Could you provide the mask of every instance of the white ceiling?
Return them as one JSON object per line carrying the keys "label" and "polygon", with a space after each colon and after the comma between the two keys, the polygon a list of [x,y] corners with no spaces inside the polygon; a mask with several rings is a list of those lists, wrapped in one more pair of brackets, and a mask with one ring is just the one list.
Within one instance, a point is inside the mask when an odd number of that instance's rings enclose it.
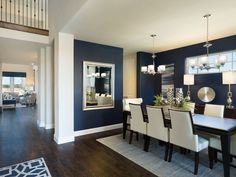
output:
{"label": "white ceiling", "polygon": [[45,46],[45,45],[37,43],[24,41],[20,40],[10,39],[4,38],[0,38],[0,60],[3,64],[4,63],[21,64],[30,65],[33,63],[37,63],[38,62],[39,52],[41,47]]}
{"label": "white ceiling", "polygon": [[212,16],[210,19],[210,39],[215,39],[236,34],[236,25],[235,21],[236,17],[236,0],[226,0],[224,1],[218,0],[139,0],[87,0],[72,20],[71,19],[63,29],[64,32],[74,33],[77,39],[115,46],[124,48],[125,54],[141,51],[151,52],[152,46],[151,38],[149,36],[154,33],[158,35],[156,43],[156,51],[162,51],[189,45],[199,43],[205,41],[206,29],[206,22],[203,17],[204,14],[211,12]]}
{"label": "white ceiling", "polygon": [[[124,48],[125,55],[139,51],[152,52],[152,43],[150,35],[154,33],[158,35],[156,43],[156,51],[158,52],[203,42],[205,41],[206,29],[206,21],[203,17],[204,14],[211,13],[210,24],[210,39],[215,39],[236,34],[236,25],[235,21],[236,17],[236,0],[226,0],[224,1],[218,0],[134,0],[84,0],[79,8],[77,13],[71,17],[67,24],[62,31],[74,34],[77,39]],[[19,64],[26,64],[37,63],[40,48],[44,46],[38,43],[21,41],[10,39],[0,38],[0,61],[3,62]]]}

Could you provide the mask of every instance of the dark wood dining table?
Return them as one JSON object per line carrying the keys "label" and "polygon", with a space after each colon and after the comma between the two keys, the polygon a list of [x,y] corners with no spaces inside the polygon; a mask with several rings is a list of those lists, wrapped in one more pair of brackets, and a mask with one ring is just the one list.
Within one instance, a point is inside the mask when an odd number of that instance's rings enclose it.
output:
{"label": "dark wood dining table", "polygon": [[[195,114],[193,117],[193,121],[195,132],[205,132],[213,134],[220,136],[221,142],[222,151],[222,155],[224,171],[224,177],[230,177],[230,140],[232,135],[236,133],[236,119],[222,118],[207,116],[200,114]],[[123,138],[125,138],[125,134],[127,127],[127,116],[131,114],[130,113],[129,111],[124,111],[123,114]],[[166,122],[167,124],[171,124],[170,118],[169,120],[167,117]],[[147,117],[146,113],[144,116]]]}

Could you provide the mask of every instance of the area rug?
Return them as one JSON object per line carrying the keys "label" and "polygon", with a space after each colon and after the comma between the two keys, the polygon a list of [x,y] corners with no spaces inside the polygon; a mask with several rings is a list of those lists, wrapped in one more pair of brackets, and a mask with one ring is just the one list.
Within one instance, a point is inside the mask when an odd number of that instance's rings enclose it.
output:
{"label": "area rug", "polygon": [[[186,155],[180,154],[178,148],[173,152],[172,161],[170,163],[163,160],[165,152],[165,146],[160,146],[157,140],[151,139],[150,147],[148,152],[143,151],[143,140],[141,137],[139,141],[135,141],[135,137],[130,145],[128,142],[128,137],[124,140],[121,135],[116,135],[99,139],[96,140],[113,150],[122,155],[128,159],[141,166],[159,177],[197,177],[193,173],[194,169],[194,153],[190,153]],[[215,164],[213,170],[209,169],[208,164],[208,157],[207,150],[203,150],[205,151],[200,152],[200,161],[198,173],[198,177],[220,177],[224,176],[223,173],[223,165],[219,162]],[[231,167],[231,177],[236,176],[236,169]],[[235,164],[235,160],[233,163]]]}
{"label": "area rug", "polygon": [[46,164],[43,158],[39,158],[37,159],[36,159],[9,166],[1,168],[0,169],[0,176],[3,177],[51,177],[50,173]]}

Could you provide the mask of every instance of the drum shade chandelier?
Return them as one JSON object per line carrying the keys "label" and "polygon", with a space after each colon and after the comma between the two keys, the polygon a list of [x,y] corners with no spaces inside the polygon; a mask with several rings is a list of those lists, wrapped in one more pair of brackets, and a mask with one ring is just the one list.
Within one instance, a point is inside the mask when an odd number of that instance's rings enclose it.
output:
{"label": "drum shade chandelier", "polygon": [[157,67],[157,72],[155,69],[155,61],[154,61],[156,57],[154,45],[155,45],[155,40],[156,34],[151,34],[153,35],[149,35],[152,37],[153,41],[153,45],[152,58],[153,62],[152,65],[145,66],[141,66],[141,72],[145,74],[151,74],[153,75],[157,74],[161,74],[164,70],[165,72],[165,65],[161,65]]}
{"label": "drum shade chandelier", "polygon": [[196,68],[197,69],[204,70],[209,70],[214,68],[216,69],[220,69],[220,67],[224,66],[224,65],[227,61],[227,57],[224,55],[220,55],[217,59],[216,57],[215,62],[214,64],[210,64],[209,61],[209,49],[212,45],[209,41],[209,18],[211,15],[212,14],[207,14],[203,16],[206,20],[207,24],[206,25],[207,29],[206,38],[206,43],[202,46],[205,47],[207,52],[206,55],[200,58],[199,57],[198,63],[196,59],[193,59],[189,61],[190,66],[194,69]]}

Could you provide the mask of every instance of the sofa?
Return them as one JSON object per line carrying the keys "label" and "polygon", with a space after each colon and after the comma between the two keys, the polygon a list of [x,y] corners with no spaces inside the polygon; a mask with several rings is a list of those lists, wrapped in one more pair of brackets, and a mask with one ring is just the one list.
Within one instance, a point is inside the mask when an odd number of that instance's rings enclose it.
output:
{"label": "sofa", "polygon": [[21,105],[34,106],[36,103],[36,93],[27,93],[27,94],[20,96],[19,102]]}
{"label": "sofa", "polygon": [[14,105],[15,108],[16,106],[16,105],[18,97],[18,93],[12,92],[4,92],[2,95],[2,101],[3,105]]}

